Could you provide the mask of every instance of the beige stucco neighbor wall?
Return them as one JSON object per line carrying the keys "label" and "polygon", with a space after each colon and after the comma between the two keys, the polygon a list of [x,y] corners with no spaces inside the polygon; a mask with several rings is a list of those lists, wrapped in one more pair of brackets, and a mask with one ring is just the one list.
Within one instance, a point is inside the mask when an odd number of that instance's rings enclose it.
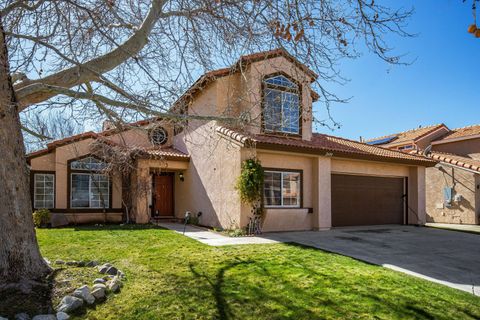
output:
{"label": "beige stucco neighbor wall", "polygon": [[[478,213],[478,192],[477,188],[479,175],[460,169],[448,166],[442,166],[439,168],[427,168],[426,173],[426,182],[427,222],[466,224],[479,224]],[[443,189],[446,187],[454,187],[454,194],[462,195],[462,200],[458,202],[454,202],[451,207],[447,207],[444,202],[444,198]]]}
{"label": "beige stucco neighbor wall", "polygon": [[451,142],[449,143],[435,144],[432,146],[432,150],[435,151],[443,152],[447,153],[451,153],[464,156],[470,156],[474,158],[480,159],[480,137],[475,139],[471,139]]}

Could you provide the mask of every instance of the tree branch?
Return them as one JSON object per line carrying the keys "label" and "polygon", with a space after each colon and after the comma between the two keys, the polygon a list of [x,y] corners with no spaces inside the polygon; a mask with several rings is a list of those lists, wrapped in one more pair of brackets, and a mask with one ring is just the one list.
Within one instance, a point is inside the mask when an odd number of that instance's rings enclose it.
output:
{"label": "tree branch", "polygon": [[[103,55],[86,62],[78,66],[74,66],[56,73],[37,80],[25,81],[15,86],[15,89],[19,100],[19,104],[24,108],[28,106],[48,99],[56,95],[55,91],[49,91],[41,90],[39,86],[29,87],[33,84],[43,84],[55,86],[61,86],[65,88],[71,88],[80,84],[94,80],[98,78],[98,74],[102,74],[112,70],[122,63],[138,53],[148,42],[148,38],[152,30],[160,15],[163,3],[163,0],[153,0],[151,7],[147,15],[139,29],[127,40],[121,45],[115,49]],[[37,87],[40,91],[34,91]]]}

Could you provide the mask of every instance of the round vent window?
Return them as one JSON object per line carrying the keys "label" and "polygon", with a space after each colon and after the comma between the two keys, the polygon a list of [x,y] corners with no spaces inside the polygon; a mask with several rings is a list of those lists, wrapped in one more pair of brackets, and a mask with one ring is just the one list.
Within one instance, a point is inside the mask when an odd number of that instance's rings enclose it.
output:
{"label": "round vent window", "polygon": [[162,145],[166,143],[168,139],[168,135],[167,131],[163,128],[162,127],[158,127],[153,129],[152,129],[150,133],[150,138],[151,142],[155,145]]}

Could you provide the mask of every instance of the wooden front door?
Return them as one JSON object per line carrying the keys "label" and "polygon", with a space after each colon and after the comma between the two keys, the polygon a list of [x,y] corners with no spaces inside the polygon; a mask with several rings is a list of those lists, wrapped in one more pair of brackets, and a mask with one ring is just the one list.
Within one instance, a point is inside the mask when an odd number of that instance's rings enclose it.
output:
{"label": "wooden front door", "polygon": [[173,189],[174,177],[173,173],[171,174],[154,175],[153,184],[153,210],[152,214],[154,217],[163,216],[174,216],[174,193]]}

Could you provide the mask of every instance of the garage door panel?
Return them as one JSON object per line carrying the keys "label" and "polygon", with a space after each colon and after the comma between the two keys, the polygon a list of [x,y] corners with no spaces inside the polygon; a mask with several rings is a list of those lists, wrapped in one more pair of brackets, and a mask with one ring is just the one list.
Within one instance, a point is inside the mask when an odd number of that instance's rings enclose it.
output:
{"label": "garage door panel", "polygon": [[332,226],[336,227],[341,226],[369,225],[386,224],[402,224],[404,215],[404,201],[402,196],[404,192],[404,178],[393,178],[332,174]]}

